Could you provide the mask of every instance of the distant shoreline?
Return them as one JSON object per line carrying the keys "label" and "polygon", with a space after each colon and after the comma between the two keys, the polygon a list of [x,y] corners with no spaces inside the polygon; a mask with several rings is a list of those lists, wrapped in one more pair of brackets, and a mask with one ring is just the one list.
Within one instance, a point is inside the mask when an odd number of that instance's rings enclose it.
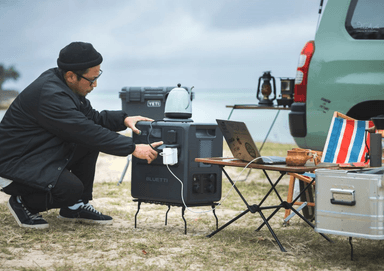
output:
{"label": "distant shoreline", "polygon": [[19,92],[14,90],[1,90],[0,93],[0,109],[8,109],[8,108],[15,99],[18,96]]}

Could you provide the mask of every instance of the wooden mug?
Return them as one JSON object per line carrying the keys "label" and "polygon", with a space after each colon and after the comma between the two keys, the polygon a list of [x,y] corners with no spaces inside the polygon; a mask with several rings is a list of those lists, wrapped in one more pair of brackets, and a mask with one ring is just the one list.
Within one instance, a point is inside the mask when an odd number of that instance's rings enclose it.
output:
{"label": "wooden mug", "polygon": [[295,148],[287,151],[286,164],[286,165],[291,166],[304,166],[306,162],[310,159],[312,159],[313,155],[311,151],[306,149],[301,149]]}

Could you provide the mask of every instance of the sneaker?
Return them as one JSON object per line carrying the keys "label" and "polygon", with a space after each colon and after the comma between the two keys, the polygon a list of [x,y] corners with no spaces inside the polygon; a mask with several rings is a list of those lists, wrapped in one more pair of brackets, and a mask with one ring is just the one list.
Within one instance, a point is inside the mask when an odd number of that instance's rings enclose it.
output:
{"label": "sneaker", "polygon": [[39,229],[44,229],[49,227],[49,225],[47,221],[43,219],[41,215],[39,213],[33,214],[26,208],[21,199],[21,197],[11,196],[8,202],[8,207],[10,211],[19,225],[21,227]]}
{"label": "sneaker", "polygon": [[67,207],[64,207],[60,210],[58,218],[63,220],[70,221],[79,222],[103,224],[104,225],[109,225],[113,223],[113,221],[112,217],[103,214],[95,209],[94,208],[91,204],[88,203],[81,206],[77,209],[76,210],[72,210]]}

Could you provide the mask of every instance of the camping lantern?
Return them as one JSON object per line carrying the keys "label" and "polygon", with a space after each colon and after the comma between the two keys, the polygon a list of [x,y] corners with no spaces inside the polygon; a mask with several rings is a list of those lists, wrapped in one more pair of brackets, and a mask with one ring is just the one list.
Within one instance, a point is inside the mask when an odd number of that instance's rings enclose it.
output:
{"label": "camping lantern", "polygon": [[[276,98],[276,87],[275,78],[272,76],[270,71],[265,71],[261,77],[259,77],[258,84],[257,92],[256,96],[259,101],[259,105],[268,106],[273,106],[273,102]],[[269,95],[273,92],[274,96],[272,99],[269,99]],[[262,85],[260,90],[260,88],[261,80],[263,80],[263,81]],[[271,79],[273,82],[273,90],[271,84],[271,83]],[[260,91],[263,97],[261,99],[260,96]]]}

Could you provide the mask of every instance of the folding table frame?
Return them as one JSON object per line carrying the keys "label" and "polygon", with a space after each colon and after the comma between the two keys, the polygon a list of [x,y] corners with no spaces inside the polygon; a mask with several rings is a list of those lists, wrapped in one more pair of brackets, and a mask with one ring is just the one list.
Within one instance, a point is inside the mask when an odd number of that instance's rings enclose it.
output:
{"label": "folding table frame", "polygon": [[[276,189],[276,187],[284,175],[289,172],[304,173],[304,172],[313,171],[317,168],[316,166],[310,167],[291,167],[284,165],[274,165],[250,164],[249,167],[257,169],[261,169],[264,173],[271,187],[262,200],[257,204],[249,204],[236,185],[232,180],[223,167],[227,166],[244,167],[248,164],[246,163],[234,158],[196,158],[195,161],[210,164],[215,164],[219,165],[231,184],[232,184],[235,190],[246,206],[248,208],[231,220],[207,236],[207,237],[211,237],[225,228],[249,212],[254,213],[258,213],[264,222],[255,231],[259,231],[265,224],[279,246],[282,252],[286,252],[286,251],[268,221],[282,208],[291,210],[294,212],[310,226],[314,229],[316,227],[295,209],[294,210],[293,205],[313,182],[314,180],[307,185],[291,203],[284,201]],[[266,199],[268,198],[273,190],[280,200],[280,204],[269,206],[262,206]],[[267,172],[268,171],[277,171],[281,174],[273,184]],[[262,211],[274,208],[274,211],[266,218]],[[331,242],[331,240],[324,234],[320,233],[327,241]]]}

